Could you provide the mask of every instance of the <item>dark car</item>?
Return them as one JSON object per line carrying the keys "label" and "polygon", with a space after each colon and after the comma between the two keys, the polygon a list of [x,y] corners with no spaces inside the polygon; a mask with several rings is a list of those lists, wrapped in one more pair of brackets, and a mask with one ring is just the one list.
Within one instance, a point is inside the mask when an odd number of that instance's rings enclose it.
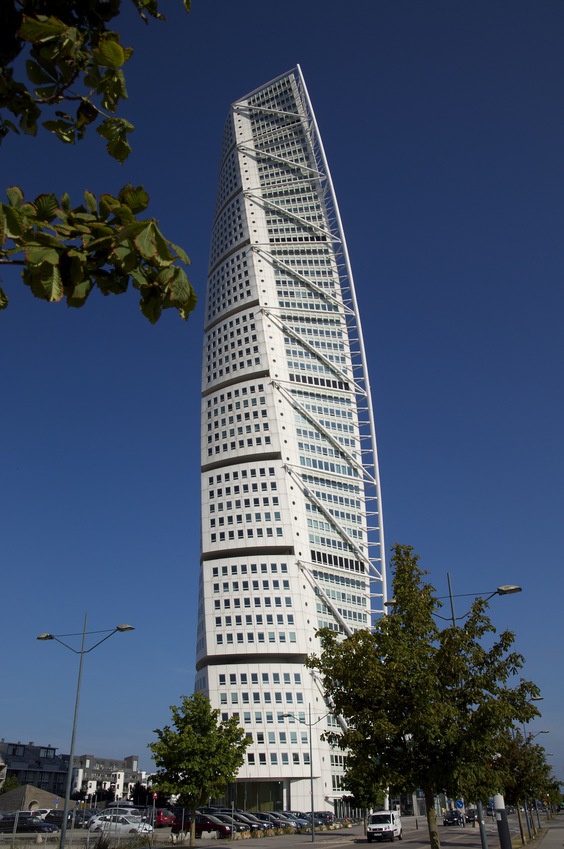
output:
{"label": "dark car", "polygon": [[[196,814],[195,821],[195,833],[196,837],[201,837],[203,832],[217,832],[219,837],[231,838],[232,833],[232,829],[230,825],[221,821],[212,815],[202,814]],[[181,817],[177,816],[171,828],[171,834],[179,834],[184,828],[184,832],[189,833],[191,826],[191,820],[187,816],[183,822]]]}
{"label": "dark car", "polygon": [[292,827],[292,824],[284,817],[280,815],[266,812],[256,812],[255,815],[260,821],[266,822],[269,828],[285,828]]}
{"label": "dark car", "polygon": [[[235,822],[240,824],[243,826],[243,830],[248,831],[266,831],[269,825],[251,817],[251,815],[237,811],[234,811],[228,814]],[[225,811],[220,813],[226,813]]]}
{"label": "dark car", "polygon": [[233,832],[244,832],[249,830],[248,825],[244,824],[233,817],[229,814],[222,812],[218,811],[212,815],[215,819],[217,819],[231,827]]}
{"label": "dark car", "polygon": [[463,815],[460,811],[456,810],[451,810],[445,812],[443,819],[443,825],[447,826],[452,825],[456,825],[460,826],[464,825],[465,820]]}
{"label": "dark car", "polygon": [[324,824],[329,825],[334,822],[334,814],[329,811],[318,811],[314,812],[314,816],[320,819]]}
{"label": "dark car", "polygon": [[15,815],[3,815],[0,819],[0,833],[12,833],[15,825],[16,833],[52,833],[60,831],[57,826],[46,822],[39,817],[29,816],[21,816],[17,817],[17,825]]}
{"label": "dark car", "polygon": [[262,821],[257,818],[254,814],[249,812],[243,813],[237,813],[236,815],[245,820],[249,823],[249,827],[251,831],[266,831],[269,827],[268,823]]}
{"label": "dark car", "polygon": [[[64,810],[55,809],[51,809],[44,817],[44,821],[60,827],[62,826],[64,815]],[[72,814],[69,810],[67,821],[67,825],[70,825],[72,820]]]}
{"label": "dark car", "polygon": [[476,809],[471,808],[466,810],[466,821],[470,823],[471,822],[477,822],[478,820],[478,813]]}

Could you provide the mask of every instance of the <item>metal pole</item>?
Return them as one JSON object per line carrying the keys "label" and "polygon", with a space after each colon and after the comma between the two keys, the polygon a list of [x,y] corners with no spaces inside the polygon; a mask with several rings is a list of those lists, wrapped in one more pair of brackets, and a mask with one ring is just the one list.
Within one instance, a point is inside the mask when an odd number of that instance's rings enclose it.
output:
{"label": "metal pole", "polygon": [[85,614],[84,621],[81,649],[79,653],[79,665],[75,704],[72,730],[69,757],[69,762],[65,793],[63,816],[63,820],[61,828],[60,843],[59,842],[60,849],[65,849],[68,816],[72,784],[74,751],[80,698],[81,683],[87,624],[87,614]]}
{"label": "metal pole", "polygon": [[315,842],[315,828],[314,805],[314,781],[313,758],[312,724],[311,708],[311,704],[310,702],[308,707],[309,729],[309,740],[310,762],[310,783],[312,827],[311,834],[311,842]]}
{"label": "metal pole", "polygon": [[487,834],[483,814],[483,809],[482,802],[478,801],[476,804],[477,808],[477,812],[480,832],[480,837],[482,849],[488,849]]}
{"label": "metal pole", "polygon": [[505,806],[504,797],[500,794],[496,794],[494,797],[494,808],[498,831],[500,845],[500,849],[512,849],[512,845]]}

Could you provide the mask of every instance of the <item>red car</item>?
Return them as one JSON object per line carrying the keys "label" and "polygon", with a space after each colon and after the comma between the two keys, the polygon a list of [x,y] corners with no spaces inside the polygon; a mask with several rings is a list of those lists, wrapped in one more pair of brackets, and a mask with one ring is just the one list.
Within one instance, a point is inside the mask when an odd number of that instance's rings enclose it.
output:
{"label": "red car", "polygon": [[[232,834],[232,830],[231,826],[221,821],[212,815],[197,814],[195,820],[195,833],[196,837],[201,837],[203,832],[217,832],[219,837],[230,838]],[[183,824],[181,816],[176,816],[175,821],[171,829],[172,834],[179,833],[182,829],[182,824],[186,833],[190,832],[190,821],[189,816],[185,818]]]}
{"label": "red car", "polygon": [[154,827],[163,827],[172,826],[175,821],[175,816],[170,810],[158,808],[155,811]]}

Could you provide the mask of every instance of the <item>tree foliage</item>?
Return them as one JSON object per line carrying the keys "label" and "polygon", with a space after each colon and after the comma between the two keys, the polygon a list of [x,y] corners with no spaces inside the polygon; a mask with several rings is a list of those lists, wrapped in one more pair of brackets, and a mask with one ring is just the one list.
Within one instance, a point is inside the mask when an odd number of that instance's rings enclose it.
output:
{"label": "tree foliage", "polygon": [[308,661],[321,675],[325,693],[348,724],[346,732],[329,734],[330,741],[351,752],[352,762],[362,758],[376,788],[398,793],[420,788],[425,792],[431,846],[440,847],[433,800],[438,791],[475,800],[500,789],[490,766],[499,748],[500,738],[507,734],[515,721],[527,721],[539,713],[529,700],[539,692],[532,683],[514,678],[524,663],[522,657],[511,649],[515,637],[507,630],[498,636],[486,613],[487,603],[478,597],[461,627],[456,625],[440,630],[433,617],[441,606],[409,546],[396,546],[393,550],[393,612],[379,620],[373,632],[362,630],[343,640],[333,631],[321,630],[322,654]]}
{"label": "tree foliage", "polygon": [[524,802],[535,799],[541,799],[550,794],[554,779],[550,766],[547,762],[544,748],[524,738],[520,731],[517,730],[505,737],[493,766],[501,775],[501,779],[503,783],[505,800],[518,807],[520,802]]}
{"label": "tree foliage", "polygon": [[[183,697],[180,707],[171,706],[172,724],[155,730],[158,740],[149,744],[158,770],[153,777],[153,786],[160,791],[179,796],[178,804],[194,812],[197,807],[207,802],[210,797],[214,798],[222,795],[229,783],[234,780],[239,769],[243,764],[245,751],[250,742],[234,716],[219,722],[220,710],[212,709],[209,700],[202,694],[198,692],[189,697]],[[193,842],[195,821],[192,817],[191,843]]]}
{"label": "tree foliage", "polygon": [[[147,208],[149,199],[143,188],[127,185],[115,195],[102,194],[98,200],[89,192],[84,193],[85,205],[72,209],[66,192],[58,199],[51,193],[40,194],[34,201],[24,202],[21,190],[14,186],[7,191],[9,203],[0,205],[0,265],[23,266],[22,278],[36,297],[49,301],[66,300],[68,306],[81,307],[94,286],[104,294],[125,292],[130,282],[141,291],[141,311],[152,323],[158,320],[163,309],[173,307],[186,319],[196,304],[195,294],[182,267],[176,263],[190,263],[186,253],[163,237],[154,219],[136,220],[136,216]],[[132,57],[132,48],[121,44],[119,34],[108,25],[121,13],[122,0],[4,0],[0,5],[0,142],[11,133],[36,135],[40,125],[66,143],[80,142],[89,126],[96,126],[110,156],[122,163],[130,153],[129,136],[135,127],[116,111],[127,95],[123,66]],[[131,0],[143,20],[163,18],[156,0]],[[0,288],[0,309],[6,309],[8,298]],[[191,0],[182,0],[188,12]]]}
{"label": "tree foliage", "polygon": [[0,794],[6,793],[16,789],[20,786],[20,784],[16,776],[7,776],[0,787]]}

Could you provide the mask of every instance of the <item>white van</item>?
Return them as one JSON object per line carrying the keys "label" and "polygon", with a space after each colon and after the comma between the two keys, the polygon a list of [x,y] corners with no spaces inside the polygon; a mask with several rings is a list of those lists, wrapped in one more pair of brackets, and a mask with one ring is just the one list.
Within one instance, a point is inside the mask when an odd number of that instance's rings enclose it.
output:
{"label": "white van", "polygon": [[402,840],[402,832],[401,819],[399,813],[395,811],[378,811],[369,815],[367,827],[367,841],[377,840],[381,841],[385,839],[392,841],[396,839]]}

